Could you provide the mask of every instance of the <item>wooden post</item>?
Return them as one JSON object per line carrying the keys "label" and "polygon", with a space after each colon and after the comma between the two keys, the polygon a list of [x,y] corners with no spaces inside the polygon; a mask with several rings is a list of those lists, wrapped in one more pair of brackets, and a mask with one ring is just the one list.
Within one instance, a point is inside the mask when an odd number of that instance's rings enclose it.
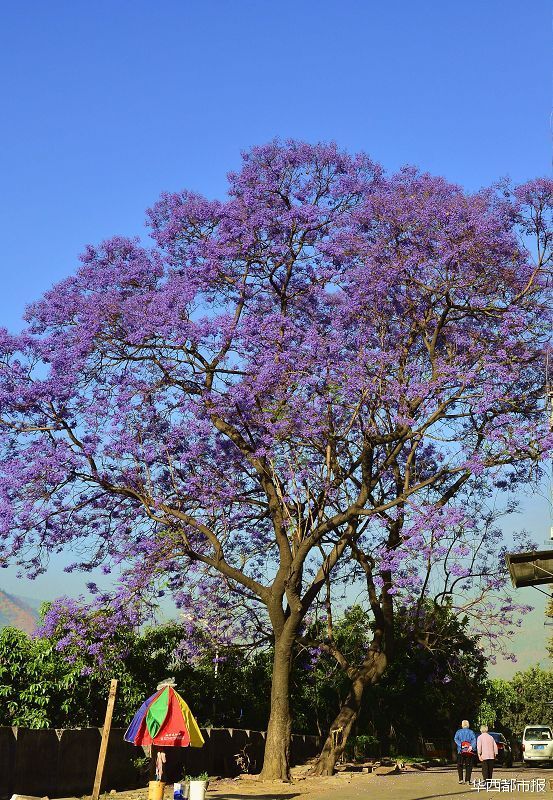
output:
{"label": "wooden post", "polygon": [[117,688],[118,683],[118,679],[112,679],[111,681],[101,742],[93,790],[91,800],[99,800],[100,791],[104,768],[110,731]]}

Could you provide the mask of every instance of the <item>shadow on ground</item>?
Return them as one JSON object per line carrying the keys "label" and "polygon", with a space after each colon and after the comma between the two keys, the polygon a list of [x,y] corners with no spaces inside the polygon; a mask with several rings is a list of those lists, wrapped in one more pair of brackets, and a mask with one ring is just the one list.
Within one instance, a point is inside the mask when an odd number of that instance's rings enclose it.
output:
{"label": "shadow on ground", "polygon": [[[300,797],[302,793],[297,793],[279,794],[275,797],[275,793],[251,794],[235,794],[224,792],[224,795],[218,797],[217,800],[289,800],[292,798]],[[214,796],[213,800],[215,800]]]}
{"label": "shadow on ground", "polygon": [[440,794],[426,795],[416,798],[412,798],[412,800],[433,800],[436,798],[452,797],[460,795],[466,795],[466,790],[461,789],[460,791],[445,793],[441,792]]}

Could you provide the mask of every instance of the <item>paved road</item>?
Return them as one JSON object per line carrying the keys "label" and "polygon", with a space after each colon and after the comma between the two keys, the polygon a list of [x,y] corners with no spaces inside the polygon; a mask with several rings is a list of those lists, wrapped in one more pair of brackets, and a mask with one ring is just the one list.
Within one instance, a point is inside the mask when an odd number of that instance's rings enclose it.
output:
{"label": "paved road", "polygon": [[[526,769],[521,766],[516,766],[511,769],[495,769],[493,779],[501,782],[487,790],[483,788],[479,791],[471,785],[459,785],[456,769],[452,767],[442,768],[433,768],[426,771],[381,777],[373,776],[353,776],[350,783],[344,779],[343,785],[334,787],[328,792],[316,793],[317,800],[366,800],[373,797],[379,800],[463,800],[476,797],[489,798],[504,798],[508,795],[512,798],[533,798],[537,800],[541,797],[553,798],[553,769]],[[481,772],[479,768],[473,774],[473,779],[481,780]]]}
{"label": "paved road", "polygon": [[[455,800],[466,800],[477,797],[489,799],[509,797],[513,800],[548,798],[553,800],[553,769],[526,769],[519,764],[511,769],[494,769],[494,780],[499,782],[488,789],[471,785],[459,785],[456,767],[443,767],[386,776],[369,775],[357,773],[347,775],[340,773],[330,778],[297,780],[292,785],[279,782],[227,781],[211,784],[205,800],[281,800]],[[473,774],[474,779],[481,780],[481,770],[477,769]],[[134,796],[128,800],[144,800]]]}

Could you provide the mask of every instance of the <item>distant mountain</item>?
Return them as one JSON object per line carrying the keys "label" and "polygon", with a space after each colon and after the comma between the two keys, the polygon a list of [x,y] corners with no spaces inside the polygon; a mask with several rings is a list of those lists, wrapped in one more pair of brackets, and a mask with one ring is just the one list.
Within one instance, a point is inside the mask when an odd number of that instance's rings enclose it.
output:
{"label": "distant mountain", "polygon": [[25,599],[14,595],[9,594],[0,590],[0,628],[8,626],[16,627],[30,634],[35,630],[38,620],[38,609],[39,603],[29,599]]}

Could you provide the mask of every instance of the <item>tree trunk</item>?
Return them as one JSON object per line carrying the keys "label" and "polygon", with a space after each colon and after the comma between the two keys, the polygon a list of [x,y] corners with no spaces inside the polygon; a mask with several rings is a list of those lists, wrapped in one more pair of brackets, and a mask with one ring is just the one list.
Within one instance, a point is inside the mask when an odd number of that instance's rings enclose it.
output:
{"label": "tree trunk", "polygon": [[313,775],[332,775],[337,761],[344,751],[351,730],[358,717],[364,690],[367,685],[377,683],[384,672],[387,662],[386,657],[383,653],[370,651],[362,666],[357,672],[352,682],[348,695],[331,726],[330,731],[317,762],[312,771]]}
{"label": "tree trunk", "polygon": [[272,679],[270,715],[267,730],[263,766],[260,777],[265,780],[290,780],[290,758],[291,722],[289,692],[292,651],[295,637],[288,632],[281,636],[275,645]]}
{"label": "tree trunk", "polygon": [[365,683],[359,680],[353,682],[347,697],[338,714],[332,724],[331,729],[312,773],[316,775],[332,775],[337,761],[343,753],[350,731],[358,715]]}

